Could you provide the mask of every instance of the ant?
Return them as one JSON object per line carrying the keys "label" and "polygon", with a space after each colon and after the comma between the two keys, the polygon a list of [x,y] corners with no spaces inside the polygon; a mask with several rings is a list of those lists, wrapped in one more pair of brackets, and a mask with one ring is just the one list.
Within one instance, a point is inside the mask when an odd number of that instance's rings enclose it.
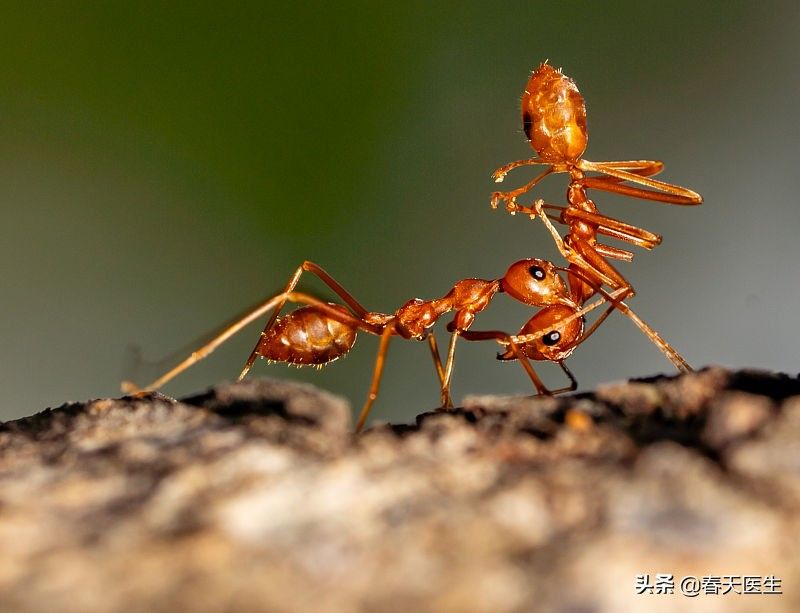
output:
{"label": "ant", "polygon": [[[293,274],[283,292],[273,296],[230,325],[176,366],[142,389],[127,381],[122,384],[123,392],[141,393],[158,389],[184,370],[204,358],[241,329],[268,312],[272,312],[238,379],[245,377],[258,357],[299,366],[311,365],[319,368],[347,354],[353,347],[359,330],[379,336],[379,346],[369,391],[356,425],[356,432],[360,432],[377,397],[389,343],[393,336],[428,342],[440,384],[442,408],[452,408],[450,386],[455,358],[456,341],[460,336],[470,341],[495,340],[507,349],[497,359],[519,361],[541,396],[576,390],[577,382],[563,361],[590,335],[616,306],[621,293],[609,293],[601,288],[596,288],[601,297],[589,305],[573,295],[558,272],[567,270],[544,260],[530,258],[513,263],[502,278],[491,280],[470,278],[457,281],[445,296],[432,300],[410,299],[392,314],[367,311],[349,292],[317,264],[306,260]],[[517,301],[541,308],[516,335],[495,331],[470,331],[476,315],[484,310],[498,293],[505,293]],[[553,361],[559,365],[570,380],[569,386],[555,390],[547,389],[531,365],[528,359]],[[327,302],[294,289],[305,271],[315,275],[347,305]],[[454,319],[446,326],[451,335],[446,363],[442,363],[432,326],[448,312],[454,312]],[[588,331],[584,331],[584,316],[606,302],[612,303]],[[287,302],[303,305],[283,316],[278,316]]]}
{"label": "ant", "polygon": [[[501,182],[512,169],[526,165],[547,165],[546,169],[522,187],[508,192],[493,192],[491,206],[496,209],[499,202],[504,201],[506,210],[513,215],[518,212],[541,218],[552,235],[560,252],[570,263],[569,283],[572,293],[581,303],[591,297],[597,285],[606,285],[614,291],[622,290],[622,299],[616,303],[618,309],[630,317],[680,371],[692,370],[685,360],[670,346],[641,321],[621,300],[635,295],[633,287],[608,260],[609,258],[628,262],[633,259],[633,252],[597,242],[598,233],[649,250],[661,244],[661,236],[599,213],[595,203],[586,195],[589,188],[655,201],[680,205],[699,205],[703,198],[693,190],[648,178],[663,171],[663,162],[645,160],[602,162],[592,162],[582,158],[588,138],[584,100],[573,80],[544,62],[531,74],[522,98],[522,119],[524,132],[539,157],[516,161],[497,169],[492,175],[496,182]],[[537,201],[534,208],[518,205],[516,199],[530,190],[550,173],[569,173],[570,182],[567,192],[567,207],[561,207]],[[544,213],[544,208],[558,212],[557,222],[569,226],[563,240]],[[650,189],[626,185],[625,181],[639,184]],[[600,173],[602,177],[586,176],[588,172]]]}

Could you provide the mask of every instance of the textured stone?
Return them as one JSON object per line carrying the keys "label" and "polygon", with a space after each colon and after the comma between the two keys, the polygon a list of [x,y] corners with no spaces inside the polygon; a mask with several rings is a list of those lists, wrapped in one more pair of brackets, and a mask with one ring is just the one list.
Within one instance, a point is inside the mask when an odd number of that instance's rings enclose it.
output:
{"label": "textured stone", "polygon": [[[596,392],[556,398],[469,397],[458,410],[421,414],[413,425],[379,426],[358,437],[352,436],[347,402],[310,386],[267,379],[224,385],[178,402],[160,395],[70,404],[0,426],[0,607],[5,611],[490,611],[681,611],[691,608],[725,611],[795,611],[800,609],[800,519],[800,380],[783,375],[712,368],[697,373],[601,386]],[[636,596],[635,576],[669,572],[678,584],[683,575],[778,575],[784,595]]]}

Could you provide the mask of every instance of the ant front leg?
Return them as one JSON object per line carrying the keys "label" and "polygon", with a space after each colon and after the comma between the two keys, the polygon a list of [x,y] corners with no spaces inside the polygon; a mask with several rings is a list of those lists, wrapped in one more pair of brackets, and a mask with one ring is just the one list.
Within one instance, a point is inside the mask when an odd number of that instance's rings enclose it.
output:
{"label": "ant front leg", "polygon": [[[490,203],[493,209],[497,208],[500,201],[506,201],[505,207],[508,212],[513,215],[522,208],[516,203],[516,199],[529,191],[543,179],[554,171],[553,167],[549,166],[546,170],[518,189],[506,192],[501,191],[493,192]],[[495,181],[498,182],[502,181],[507,171],[516,166],[512,164],[495,171]],[[528,160],[515,162],[516,165],[523,165],[523,163],[544,163]],[[498,175],[501,170],[506,170],[502,174]]]}
{"label": "ant front leg", "polygon": [[562,360],[556,362],[562,370],[570,381],[570,385],[559,390],[554,391],[553,394],[575,391],[578,387],[578,382],[577,380],[571,371]]}
{"label": "ant front leg", "polygon": [[569,262],[586,269],[593,271],[595,276],[599,278],[601,282],[611,287],[617,287],[618,285],[613,279],[607,276],[602,272],[594,269],[584,258],[583,255],[565,243],[563,239],[556,229],[543,209],[545,205],[543,200],[539,199],[534,204],[534,212],[542,221],[551,235],[561,255]]}
{"label": "ant front leg", "polygon": [[[541,356],[533,359],[545,359],[557,363],[564,372],[570,381],[570,385],[556,390],[551,390],[545,386],[535,370],[523,348],[553,333],[553,325],[547,325],[536,331],[525,334],[512,335],[501,331],[462,331],[461,335],[465,340],[474,341],[494,340],[506,348],[520,364],[532,382],[539,395],[552,395],[577,389],[577,381],[565,364],[562,358],[547,358]],[[577,320],[582,319],[585,315],[606,303],[607,298],[603,296],[595,301],[578,309],[577,308],[568,316],[558,320],[558,329],[565,331]],[[583,339],[577,339],[568,342],[570,347],[578,345]],[[613,300],[619,298],[613,293],[607,295]]]}
{"label": "ant front leg", "polygon": [[531,165],[550,165],[551,167],[549,171],[553,170],[550,162],[547,162],[538,158],[531,158],[514,161],[496,169],[492,174],[493,180],[497,183],[503,182],[506,176],[510,171],[522,166]]}
{"label": "ant front leg", "polygon": [[[567,271],[577,277],[588,286],[608,299],[612,307],[618,310],[629,318],[658,348],[676,368],[679,372],[689,372],[693,370],[683,357],[657,332],[631,309],[623,300],[633,295],[634,291],[628,282],[606,261],[587,244],[583,241],[576,241],[576,250],[586,258],[570,260],[574,267]],[[615,290],[610,294],[603,289],[597,279],[602,274],[598,268],[603,268],[608,275],[619,275],[619,282],[609,285]],[[610,307],[607,312],[602,315],[582,338],[581,342],[594,332],[599,325],[612,312]],[[587,260],[591,263],[587,268]]]}
{"label": "ant front leg", "polygon": [[527,358],[514,341],[512,336],[505,332],[499,331],[473,331],[467,330],[460,333],[465,340],[472,341],[478,341],[493,340],[510,349],[523,368],[533,384],[536,390],[538,395],[551,395],[553,394],[544,384]]}
{"label": "ant front leg", "polygon": [[552,396],[555,392],[548,389],[543,383],[525,354],[521,351],[515,342],[513,341],[511,336],[507,336],[505,341],[507,345],[530,378],[539,395],[545,395]]}

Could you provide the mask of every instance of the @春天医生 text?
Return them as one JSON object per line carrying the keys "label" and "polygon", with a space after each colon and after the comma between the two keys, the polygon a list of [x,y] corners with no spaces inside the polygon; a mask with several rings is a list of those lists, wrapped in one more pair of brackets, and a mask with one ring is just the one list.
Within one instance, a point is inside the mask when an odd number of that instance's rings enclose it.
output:
{"label": "@\u6625\u5929\u533b\u751f text", "polygon": [[782,594],[781,578],[771,575],[764,576],[756,575],[710,575],[699,577],[690,575],[681,577],[678,581],[672,574],[661,573],[653,575],[645,574],[637,575],[635,579],[635,590],[636,594],[668,595],[678,593],[688,597],[694,597],[702,595],[716,596],[732,594],[737,595],[771,595]]}

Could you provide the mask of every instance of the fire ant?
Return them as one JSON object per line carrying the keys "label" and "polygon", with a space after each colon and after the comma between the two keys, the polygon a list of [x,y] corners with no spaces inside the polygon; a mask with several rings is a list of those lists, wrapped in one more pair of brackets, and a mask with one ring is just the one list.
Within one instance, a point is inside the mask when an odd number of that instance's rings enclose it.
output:
{"label": "fire ant", "polygon": [[[636,293],[631,285],[607,259],[632,261],[632,252],[598,242],[597,234],[611,237],[645,249],[652,249],[661,243],[661,236],[599,213],[595,204],[588,196],[586,190],[592,188],[633,197],[679,205],[699,205],[703,198],[693,190],[648,178],[663,171],[663,162],[646,160],[601,162],[592,162],[582,158],[588,139],[584,99],[571,79],[545,62],[533,72],[526,86],[521,105],[524,132],[539,157],[512,162],[496,170],[493,175],[496,182],[501,182],[512,169],[526,165],[547,165],[546,169],[527,184],[510,192],[494,192],[490,201],[494,209],[503,200],[508,213],[526,213],[533,219],[538,215],[547,226],[563,256],[570,262],[569,284],[572,294],[582,303],[596,292],[595,286],[606,285],[614,291],[622,290],[622,300]],[[567,192],[567,206],[563,207],[537,202],[534,208],[518,205],[515,199],[530,190],[550,173],[569,173],[570,183]],[[680,371],[692,370],[679,354],[648,327],[620,300],[616,304],[661,350]],[[544,213],[545,208],[559,213],[555,220],[569,227],[563,240]],[[625,180],[651,189],[625,185]],[[601,173],[602,177],[587,177],[588,172]]]}
{"label": "fire ant", "polygon": [[[530,258],[513,263],[502,278],[491,280],[469,278],[458,281],[444,297],[432,300],[410,299],[392,314],[367,311],[354,297],[317,264],[306,260],[293,274],[283,292],[273,296],[232,324],[169,371],[141,390],[130,382],[123,382],[122,390],[129,393],[139,393],[158,389],[184,370],[205,357],[242,328],[268,312],[273,311],[237,380],[245,377],[258,357],[299,366],[309,365],[320,367],[347,354],[353,347],[359,330],[379,336],[379,346],[369,391],[356,425],[357,433],[362,429],[378,393],[389,342],[393,336],[428,342],[441,388],[441,407],[451,408],[450,385],[454,365],[456,341],[460,336],[470,341],[495,340],[507,349],[497,359],[519,361],[540,394],[549,395],[577,389],[577,382],[563,361],[588,337],[614,308],[622,293],[609,293],[598,287],[600,298],[587,306],[570,291],[558,271],[568,271],[544,260]],[[498,293],[505,293],[517,301],[541,308],[516,335],[495,331],[470,331],[476,315],[484,310]],[[528,360],[549,360],[558,364],[570,380],[570,386],[555,390],[547,389]],[[294,290],[304,271],[315,275],[347,305],[325,302],[311,295]],[[454,312],[454,319],[446,326],[451,336],[446,362],[443,366],[432,328],[438,319],[449,312]],[[584,332],[584,315],[606,302],[612,304],[588,330]],[[281,318],[280,312],[288,301],[302,305]]]}

